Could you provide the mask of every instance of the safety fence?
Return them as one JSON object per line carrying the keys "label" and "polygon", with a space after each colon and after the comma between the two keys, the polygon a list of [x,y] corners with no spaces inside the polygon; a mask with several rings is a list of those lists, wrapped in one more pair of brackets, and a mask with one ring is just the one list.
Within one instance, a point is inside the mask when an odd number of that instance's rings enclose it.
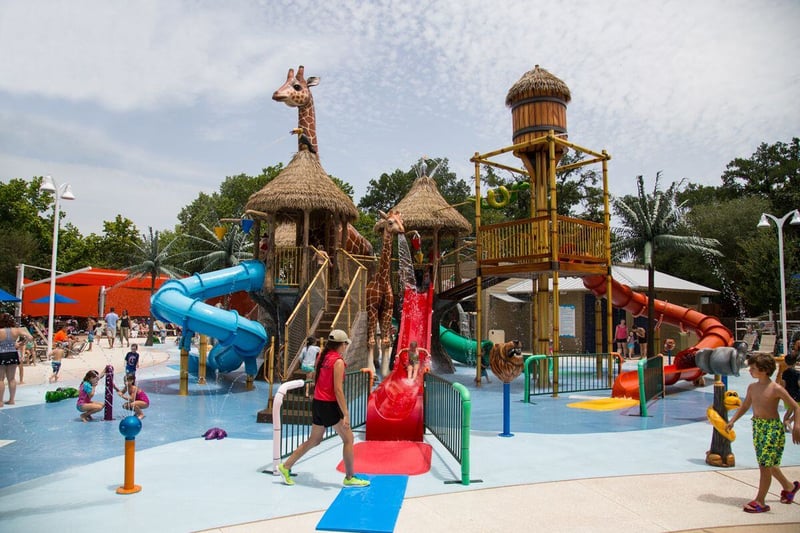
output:
{"label": "safety fence", "polygon": [[573,354],[533,355],[526,358],[524,365],[524,391],[523,402],[529,403],[531,396],[550,394],[555,397],[562,393],[568,393],[611,389],[622,368],[622,361],[617,353],[602,353],[600,354]]}
{"label": "safety fence", "polygon": [[[304,387],[289,392],[285,397],[281,406],[281,435],[280,458],[287,457],[308,438],[311,432],[312,421],[311,398],[304,395]],[[368,399],[371,385],[371,374],[367,371],[354,371],[346,373],[344,384],[344,392],[347,399],[351,428],[357,428],[366,425]],[[333,437],[336,433],[332,426],[325,430],[323,440]]]}
{"label": "safety fence", "polygon": [[461,465],[461,484],[470,485],[470,456],[469,452],[471,420],[471,401],[469,391],[461,383],[452,383],[442,378],[426,372],[424,386],[424,425],[441,443]]}

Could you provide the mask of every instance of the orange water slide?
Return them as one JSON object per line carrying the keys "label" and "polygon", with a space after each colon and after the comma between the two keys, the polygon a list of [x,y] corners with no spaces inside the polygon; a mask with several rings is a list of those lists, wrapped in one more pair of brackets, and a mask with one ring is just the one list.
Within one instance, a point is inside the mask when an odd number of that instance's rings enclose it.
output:
{"label": "orange water slide", "polygon": [[[671,385],[682,379],[693,382],[705,373],[696,367],[686,368],[677,368],[682,354],[689,353],[705,348],[714,348],[733,345],[733,334],[717,318],[703,314],[697,311],[656,299],[654,303],[654,313],[657,318],[666,322],[680,327],[682,331],[692,330],[699,336],[698,344],[679,353],[675,364],[664,366],[665,384]],[[611,279],[611,301],[613,306],[624,309],[636,316],[647,315],[648,297],[644,294],[635,292],[628,286]],[[612,397],[639,398],[639,383],[637,370],[620,373],[612,388]],[[605,296],[607,288],[607,277],[603,275],[583,277],[584,286],[599,298]]]}

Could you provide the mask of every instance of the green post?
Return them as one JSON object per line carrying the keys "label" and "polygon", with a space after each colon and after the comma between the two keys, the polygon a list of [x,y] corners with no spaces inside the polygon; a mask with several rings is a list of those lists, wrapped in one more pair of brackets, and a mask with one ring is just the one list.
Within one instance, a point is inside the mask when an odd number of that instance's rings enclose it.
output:
{"label": "green post", "polygon": [[469,455],[471,416],[471,402],[469,390],[463,385],[459,383],[453,383],[453,388],[458,391],[461,397],[462,407],[462,426],[461,431],[462,435],[461,446],[461,469],[462,485],[470,485],[470,459]]}

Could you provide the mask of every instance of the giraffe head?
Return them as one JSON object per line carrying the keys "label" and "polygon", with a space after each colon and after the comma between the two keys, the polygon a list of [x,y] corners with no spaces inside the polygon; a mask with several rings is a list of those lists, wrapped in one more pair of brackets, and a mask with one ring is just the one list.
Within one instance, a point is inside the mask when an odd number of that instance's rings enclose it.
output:
{"label": "giraffe head", "polygon": [[294,69],[289,69],[286,82],[273,93],[272,99],[276,101],[281,102],[291,107],[303,107],[312,103],[312,96],[309,87],[315,86],[319,84],[319,77],[310,77],[306,80],[304,77],[304,66],[299,66],[296,76]]}
{"label": "giraffe head", "polygon": [[392,209],[387,214],[380,210],[379,213],[384,222],[382,224],[384,230],[389,234],[403,234],[405,233],[402,215],[400,211]]}

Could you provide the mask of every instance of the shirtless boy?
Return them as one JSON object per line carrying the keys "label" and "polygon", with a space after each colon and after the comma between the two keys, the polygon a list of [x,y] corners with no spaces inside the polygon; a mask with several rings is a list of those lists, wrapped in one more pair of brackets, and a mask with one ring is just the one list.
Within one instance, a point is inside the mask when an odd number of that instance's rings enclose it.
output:
{"label": "shirtless boy", "polygon": [[[771,377],[777,366],[772,355],[756,353],[748,359],[750,375],[757,380],[748,386],[746,396],[741,406],[733,416],[727,426],[729,432],[737,420],[752,407],[753,439],[760,472],[759,486],[756,498],[744,506],[743,511],[750,513],[759,513],[769,511],[771,507],[764,502],[773,476],[782,486],[780,503],[791,504],[800,488],[800,481],[790,482],[780,470],[780,464],[785,443],[784,425],[778,413],[778,406],[782,400],[788,408],[793,411],[795,420],[800,420],[800,407],[782,386],[772,381]],[[800,444],[800,424],[793,424],[792,439],[795,444]]]}

